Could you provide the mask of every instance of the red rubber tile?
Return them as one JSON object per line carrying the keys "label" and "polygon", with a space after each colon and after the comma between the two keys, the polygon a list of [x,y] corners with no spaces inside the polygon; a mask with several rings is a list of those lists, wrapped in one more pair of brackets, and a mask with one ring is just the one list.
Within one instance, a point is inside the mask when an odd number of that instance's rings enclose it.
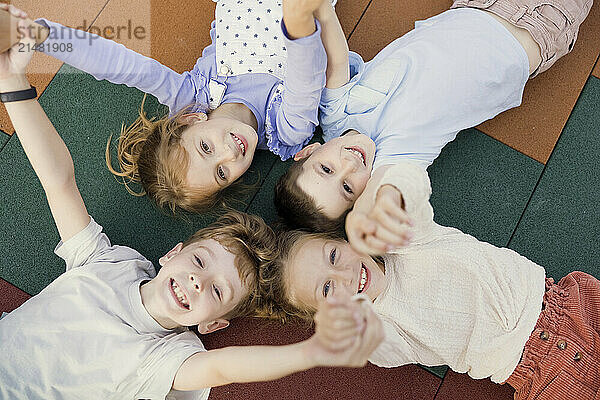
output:
{"label": "red rubber tile", "polygon": [[459,374],[453,371],[449,370],[444,379],[435,400],[461,400],[466,399],[489,400],[509,400],[513,399],[514,389],[508,385],[502,385],[496,384],[487,379],[482,379],[476,380],[471,378],[466,374]]}
{"label": "red rubber tile", "polygon": [[[241,385],[229,385],[212,389],[210,399],[237,399],[296,400],[333,399],[356,400],[373,399],[386,400],[417,399],[428,400],[433,399],[442,380],[415,365],[391,369],[378,368],[370,364],[366,367],[359,369],[335,368],[321,368],[305,371],[276,381]],[[233,321],[232,326],[222,331],[202,337],[204,344],[210,349],[233,345],[276,345],[296,342],[309,337],[312,332],[307,327],[294,324],[283,326],[270,322],[248,318]]]}
{"label": "red rubber tile", "polygon": [[[107,0],[61,0],[60,2],[50,1],[28,0],[7,1],[26,11],[31,18],[43,17],[71,27],[86,27],[90,25],[105,4]],[[37,88],[38,94],[40,96],[63,64],[59,61],[45,54],[35,53],[28,68],[28,78],[30,83]],[[14,133],[14,129],[3,106],[0,110],[0,129],[6,133],[10,134]]]}
{"label": "red rubber tile", "polygon": [[[559,61],[548,71],[531,81],[526,88],[522,105],[516,109],[510,110],[481,125],[478,129],[540,162],[545,163],[550,155],[574,106],[599,54],[600,44],[600,2],[595,2],[588,17],[580,29],[579,36],[573,52]],[[431,0],[400,2],[393,0],[373,0],[349,41],[350,49],[360,53],[366,61],[370,59],[388,43],[412,29],[416,20],[425,19],[448,9],[452,2],[448,0],[439,1]],[[600,67],[596,66],[596,73],[600,74]]]}
{"label": "red rubber tile", "polygon": [[7,282],[0,278],[0,293],[3,293],[0,297],[0,314],[3,312],[11,312],[22,304],[32,296],[24,292],[13,285]]}

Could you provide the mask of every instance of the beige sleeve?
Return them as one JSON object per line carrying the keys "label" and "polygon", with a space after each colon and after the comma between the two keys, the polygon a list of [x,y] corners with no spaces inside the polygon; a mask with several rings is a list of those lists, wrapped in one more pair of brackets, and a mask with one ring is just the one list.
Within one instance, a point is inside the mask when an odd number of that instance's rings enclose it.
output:
{"label": "beige sleeve", "polygon": [[[386,185],[391,185],[397,188],[402,194],[405,205],[405,210],[413,220],[415,224],[415,230],[421,230],[433,224],[433,210],[429,202],[431,191],[430,181],[427,172],[419,166],[413,163],[404,161],[393,165],[382,167],[386,169],[379,183],[379,187]],[[377,192],[375,190],[373,196],[376,196]]]}

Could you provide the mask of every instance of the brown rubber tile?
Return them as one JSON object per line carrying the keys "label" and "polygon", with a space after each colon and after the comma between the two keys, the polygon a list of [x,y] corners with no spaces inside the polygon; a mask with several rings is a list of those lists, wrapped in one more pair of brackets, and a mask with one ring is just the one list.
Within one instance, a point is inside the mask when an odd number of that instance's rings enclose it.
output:
{"label": "brown rubber tile", "polygon": [[597,60],[596,64],[592,73],[592,75],[598,78],[600,78],[600,59],[598,60]]}
{"label": "brown rubber tile", "polygon": [[[26,11],[31,18],[43,17],[71,27],[86,27],[91,24],[107,1],[108,0],[84,0],[84,2],[75,0],[64,0],[59,3],[55,2],[34,0],[14,0],[9,2]],[[28,68],[28,78],[31,84],[36,87],[39,95],[43,92],[61,66],[61,62],[47,55],[38,53],[34,55]],[[2,106],[0,109],[0,130],[10,134],[14,133],[14,129],[5,110]]]}
{"label": "brown rubber tile", "polygon": [[[295,374],[285,378],[270,382],[228,385],[211,389],[210,400],[227,399],[303,400],[328,399],[362,400],[366,399],[393,400],[429,400],[433,399],[441,383],[441,379],[415,365],[411,365],[390,369],[380,368],[369,364],[364,368],[358,369],[336,368],[318,368]],[[202,340],[208,350],[233,345],[239,346],[250,345],[278,345],[292,343],[308,338],[311,332],[308,328],[294,324],[283,326],[276,323],[268,323],[263,320],[246,318],[234,320],[229,328],[215,333],[203,336]]]}
{"label": "brown rubber tile", "polygon": [[347,38],[348,38],[359,21],[360,18],[369,4],[369,0],[338,0],[336,7],[336,11],[338,18]]}
{"label": "brown rubber tile", "polygon": [[513,399],[514,389],[508,385],[502,385],[496,384],[488,379],[472,379],[466,374],[459,374],[453,371],[449,370],[444,379],[435,400],[458,400],[467,399],[490,400],[509,400]]}
{"label": "brown rubber tile", "polygon": [[30,295],[11,284],[0,278],[0,293],[2,293],[2,296],[0,296],[0,314],[3,312],[10,312],[14,310],[31,297]]}
{"label": "brown rubber tile", "polygon": [[[547,161],[598,56],[600,43],[600,4],[597,0],[580,30],[578,39],[573,52],[562,59],[548,71],[528,83],[524,93],[523,103],[519,108],[510,110],[478,127],[482,131],[515,149],[543,163]],[[432,0],[416,1],[409,3],[392,0],[373,0],[349,41],[350,49],[361,54],[365,60],[371,59],[388,43],[412,29],[415,20],[424,19],[447,10],[452,2],[448,0],[438,1]],[[597,65],[596,71],[600,70]]]}

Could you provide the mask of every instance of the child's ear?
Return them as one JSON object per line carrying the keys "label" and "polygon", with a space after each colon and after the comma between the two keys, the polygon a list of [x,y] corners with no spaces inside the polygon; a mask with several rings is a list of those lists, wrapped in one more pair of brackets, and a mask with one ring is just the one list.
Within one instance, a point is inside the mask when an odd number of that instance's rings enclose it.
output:
{"label": "child's ear", "polygon": [[321,144],[319,143],[312,143],[302,149],[294,155],[294,161],[299,161],[310,156],[317,148],[321,146]]}
{"label": "child's ear", "polygon": [[229,321],[228,321],[224,319],[219,319],[208,323],[200,324],[198,326],[198,332],[202,334],[208,334],[225,328],[229,326]]}
{"label": "child's ear", "polygon": [[196,122],[203,122],[207,120],[208,119],[207,114],[200,112],[196,112],[198,113],[190,113],[184,114],[179,117],[179,120],[184,123],[191,124],[195,123]]}
{"label": "child's ear", "polygon": [[171,250],[159,259],[159,264],[164,267],[164,263],[168,261],[178,253],[180,252],[183,246],[183,242],[179,242],[178,244],[174,246]]}

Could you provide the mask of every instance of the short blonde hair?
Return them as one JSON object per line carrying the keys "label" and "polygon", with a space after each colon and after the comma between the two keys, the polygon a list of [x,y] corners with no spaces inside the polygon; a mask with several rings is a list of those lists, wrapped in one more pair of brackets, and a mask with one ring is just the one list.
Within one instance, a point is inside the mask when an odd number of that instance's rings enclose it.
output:
{"label": "short blonde hair", "polygon": [[[189,168],[189,157],[186,150],[181,144],[182,135],[191,124],[183,116],[191,111],[192,104],[171,117],[167,115],[157,118],[148,118],[144,110],[145,96],[143,97],[138,118],[128,127],[122,126],[117,148],[118,172],[112,165],[110,150],[112,135],[108,139],[105,152],[106,164],[110,172],[121,179],[129,193],[136,196],[148,195],[160,208],[166,209],[174,214],[180,209],[188,212],[197,213],[207,212],[216,206],[225,206],[225,199],[238,197],[239,192],[246,190],[243,186],[235,183],[214,194],[200,188],[190,188],[186,181],[187,172]],[[142,186],[141,190],[133,190],[131,183],[138,183]]]}

